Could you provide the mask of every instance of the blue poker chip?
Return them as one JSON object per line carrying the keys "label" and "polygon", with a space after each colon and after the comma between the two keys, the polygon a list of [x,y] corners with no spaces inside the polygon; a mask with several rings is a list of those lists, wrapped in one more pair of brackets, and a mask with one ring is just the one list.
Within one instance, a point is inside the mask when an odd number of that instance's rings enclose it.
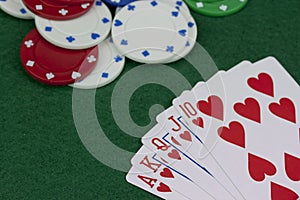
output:
{"label": "blue poker chip", "polygon": [[103,2],[104,2],[108,5],[112,7],[122,7],[126,5],[136,1],[137,0],[103,0]]}

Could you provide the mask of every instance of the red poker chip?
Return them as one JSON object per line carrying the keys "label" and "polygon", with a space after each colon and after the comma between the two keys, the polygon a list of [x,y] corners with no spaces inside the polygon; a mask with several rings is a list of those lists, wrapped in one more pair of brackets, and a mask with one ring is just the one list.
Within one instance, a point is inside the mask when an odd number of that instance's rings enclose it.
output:
{"label": "red poker chip", "polygon": [[49,0],[49,1],[60,4],[71,5],[80,5],[85,3],[89,3],[93,4],[94,2],[94,0]]}
{"label": "red poker chip", "polygon": [[71,5],[63,4],[49,0],[23,0],[23,2],[28,9],[34,14],[41,17],[48,19],[55,20],[67,20],[76,18],[80,16],[81,16],[87,12],[92,8],[93,4],[88,0],[83,3],[75,5]]}
{"label": "red poker chip", "polygon": [[35,28],[23,40],[20,52],[21,61],[23,66],[27,73],[35,79],[43,83],[51,85],[66,85],[74,83],[84,79],[88,75],[89,75],[96,66],[98,57],[98,46],[92,48],[81,50],[70,50],[57,47],[44,40]]}

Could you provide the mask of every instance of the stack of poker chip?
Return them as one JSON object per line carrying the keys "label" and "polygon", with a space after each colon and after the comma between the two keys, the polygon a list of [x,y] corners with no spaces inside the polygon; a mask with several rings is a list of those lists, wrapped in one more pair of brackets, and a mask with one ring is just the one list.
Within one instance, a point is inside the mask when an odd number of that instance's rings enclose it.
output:
{"label": "stack of poker chip", "polygon": [[22,64],[27,73],[35,79],[43,83],[51,85],[68,85],[76,88],[87,89],[91,89],[103,86],[116,79],[123,69],[125,64],[125,59],[115,48],[109,35],[111,27],[112,17],[111,13],[108,7],[100,1],[88,0],[61,0],[57,1],[49,0],[24,0],[19,2],[21,6],[27,15],[32,17],[35,21],[36,29],[32,30],[24,39],[21,46],[20,56]]}
{"label": "stack of poker chip", "polygon": [[[23,19],[34,19],[36,27],[24,39],[21,46],[20,55],[23,67],[30,76],[43,83],[51,85],[68,85],[76,88],[87,89],[94,89],[105,85],[116,79],[121,73],[125,64],[125,57],[137,62],[150,64],[169,63],[177,61],[189,54],[194,47],[197,36],[197,27],[187,5],[182,0],[143,0],[137,1],[129,0],[80,0],[0,0],[0,6],[2,10],[11,15]],[[116,8],[114,19],[109,8]],[[248,0],[238,0],[243,3]]]}
{"label": "stack of poker chip", "polygon": [[11,15],[23,19],[34,19],[36,28],[28,33],[23,40],[20,51],[20,56],[22,64],[26,72],[37,81],[51,85],[68,85],[76,88],[87,89],[94,89],[105,85],[111,82],[119,76],[123,69],[125,64],[125,58],[117,50],[114,45],[110,36],[112,17],[110,10],[103,2],[92,0],[10,0],[0,1],[1,9]]}

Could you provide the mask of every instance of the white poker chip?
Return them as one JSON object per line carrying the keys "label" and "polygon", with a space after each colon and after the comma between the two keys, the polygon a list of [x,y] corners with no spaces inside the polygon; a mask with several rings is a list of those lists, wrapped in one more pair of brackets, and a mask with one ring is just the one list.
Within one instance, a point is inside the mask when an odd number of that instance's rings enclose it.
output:
{"label": "white poker chip", "polygon": [[185,47],[187,42],[188,30],[187,21],[180,11],[170,5],[154,0],[152,1],[142,1],[134,2],[128,5],[118,13],[116,15],[112,27],[112,37],[116,47],[120,52],[123,55],[137,62],[153,64],[158,63],[163,63],[169,61],[174,55],[178,55]]}
{"label": "white poker chip", "polygon": [[[33,19],[35,18],[35,14],[32,14],[34,13],[30,11],[26,6],[23,1],[24,0],[20,0],[20,3],[24,9],[25,9],[29,16],[30,15],[32,20]],[[1,1],[2,0],[0,0],[0,1]]]}
{"label": "white poker chip", "polygon": [[84,49],[89,48],[95,46],[99,44],[106,39],[109,34],[111,26],[112,16],[107,6],[101,1],[97,0],[94,4],[90,11],[80,17],[74,19],[61,21],[51,20],[45,19],[38,16],[35,17],[35,23],[38,30],[41,35],[49,42],[55,45],[63,48],[72,49]]}
{"label": "white poker chip", "polygon": [[184,16],[188,22],[187,21],[188,29],[188,40],[184,49],[182,50],[184,51],[179,52],[179,54],[173,56],[170,60],[165,63],[168,63],[175,62],[183,58],[191,52],[195,45],[197,37],[198,32],[197,27],[197,25],[193,17],[188,13],[182,10],[181,12]]}
{"label": "white poker chip", "polygon": [[119,76],[123,69],[125,64],[125,57],[121,56],[115,47],[111,38],[110,38],[98,45],[99,57],[98,62],[95,68],[86,78],[81,81],[74,84],[68,85],[75,88],[84,89],[93,89],[101,87],[106,85],[110,83],[116,79]]}
{"label": "white poker chip", "polygon": [[[171,0],[172,3],[173,1],[173,6],[175,2],[175,6],[178,10],[183,11],[189,14],[191,14],[189,9],[187,5],[186,5],[184,1],[178,0]],[[163,2],[167,3],[170,1],[168,0],[162,0]]]}
{"label": "white poker chip", "polygon": [[27,14],[31,16],[31,19],[34,19],[35,18],[35,14],[30,11],[26,6],[23,1],[24,0],[20,0],[20,3],[22,7],[26,10]]}
{"label": "white poker chip", "polygon": [[[169,4],[180,10],[182,14],[188,21],[188,40],[185,47],[182,52],[181,52],[177,55],[175,55],[168,61],[164,63],[167,63],[175,62],[181,59],[187,55],[191,52],[195,44],[197,36],[197,27],[196,23],[194,19],[191,15],[189,10],[187,6],[183,1],[171,0],[158,0],[158,1]],[[116,13],[117,13],[124,7],[117,7],[116,9]]]}
{"label": "white poker chip", "polygon": [[23,6],[21,2],[23,0],[0,0],[0,6],[3,11],[12,16],[17,18],[24,19],[33,19],[32,15],[30,15],[27,9]]}
{"label": "white poker chip", "polygon": [[[157,0],[159,1],[170,5],[175,7],[176,8],[181,11],[183,11],[190,14],[190,11],[188,7],[184,2],[185,1],[179,0]],[[115,11],[115,13],[117,13],[124,7],[117,7]]]}

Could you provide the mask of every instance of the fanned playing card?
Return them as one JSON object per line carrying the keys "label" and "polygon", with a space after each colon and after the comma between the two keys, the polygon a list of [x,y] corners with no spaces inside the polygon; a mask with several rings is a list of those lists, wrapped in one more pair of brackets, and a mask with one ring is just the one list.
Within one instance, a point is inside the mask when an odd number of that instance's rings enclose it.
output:
{"label": "fanned playing card", "polygon": [[[140,170],[140,175],[142,175],[149,178],[150,177],[158,180],[169,186],[173,191],[177,191],[184,196],[190,199],[199,199],[199,197],[209,200],[215,199],[201,188],[196,185],[183,174],[174,170],[171,165],[173,164],[167,162],[145,146],[143,146],[137,153],[132,160],[133,167]],[[143,180],[143,184],[151,186],[148,181],[144,182]]]}
{"label": "fanned playing card", "polygon": [[[126,177],[128,181],[164,199],[230,199],[295,200],[299,199],[300,187],[300,114],[299,110],[300,96],[299,86],[276,59],[271,56],[253,64],[248,61],[242,62],[228,71],[220,71],[206,82],[200,82],[194,86],[192,90],[183,92],[180,96],[173,100],[173,105],[157,116],[158,124],[142,137],[143,146],[132,160],[133,167]],[[162,186],[169,189],[166,193],[161,191]]]}

